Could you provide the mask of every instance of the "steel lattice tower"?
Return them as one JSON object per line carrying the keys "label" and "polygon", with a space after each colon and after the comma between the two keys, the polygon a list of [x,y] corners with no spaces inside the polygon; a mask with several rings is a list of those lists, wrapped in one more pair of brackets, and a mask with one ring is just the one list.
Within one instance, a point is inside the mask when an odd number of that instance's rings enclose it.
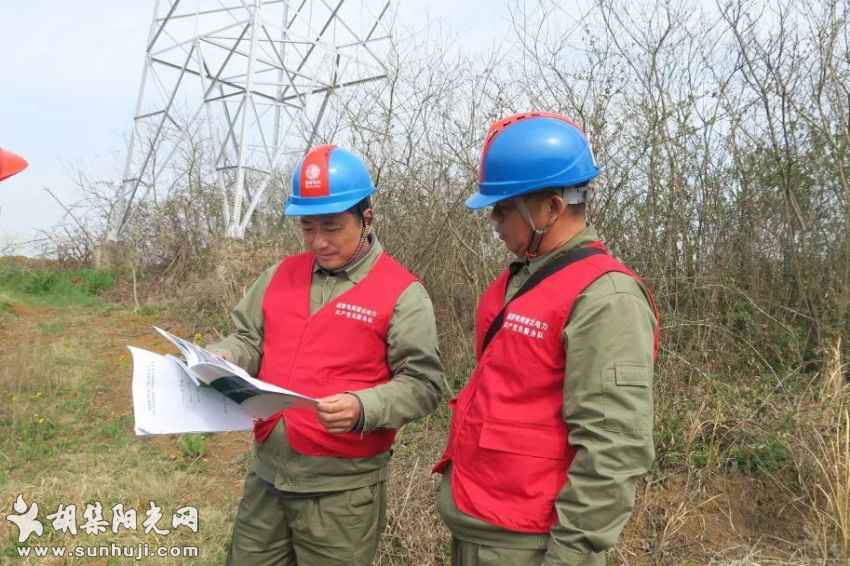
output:
{"label": "steel lattice tower", "polygon": [[303,153],[312,143],[331,96],[340,89],[387,77],[385,58],[391,43],[386,18],[390,2],[383,0],[156,0],[147,45],[133,126],[128,145],[124,175],[110,222],[107,240],[118,241],[135,203],[184,183],[172,162],[175,155],[185,151],[188,142],[204,138],[212,164],[209,172],[223,192],[223,207],[228,236],[242,239],[253,212],[271,178],[286,157]]}

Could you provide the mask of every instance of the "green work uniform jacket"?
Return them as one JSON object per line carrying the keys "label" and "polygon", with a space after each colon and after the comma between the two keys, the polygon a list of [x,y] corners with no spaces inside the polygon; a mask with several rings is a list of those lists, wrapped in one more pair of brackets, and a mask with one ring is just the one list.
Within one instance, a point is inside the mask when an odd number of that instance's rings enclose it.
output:
{"label": "green work uniform jacket", "polygon": [[[363,406],[361,429],[364,433],[379,428],[398,428],[406,423],[429,414],[435,410],[444,392],[443,379],[433,307],[427,292],[421,283],[417,282],[409,286],[398,299],[391,319],[387,337],[389,365],[392,371],[392,379],[387,383],[356,393]],[[294,496],[358,488],[384,481],[388,473],[389,451],[372,457],[347,459],[343,458],[308,456],[295,452],[288,443],[284,422],[282,418],[265,442],[255,445],[255,473],[278,489]],[[263,350],[263,318],[262,307],[265,291],[280,264],[276,264],[264,272],[247,291],[232,313],[235,332],[209,348],[231,352],[235,362],[253,375],[257,375]],[[372,236],[369,250],[349,267],[339,272],[329,273],[315,264],[310,289],[310,313],[314,312],[364,279],[384,249],[376,238]]]}
{"label": "green work uniform jacket", "polygon": [[[571,317],[562,332],[566,363],[563,397],[563,416],[569,428],[569,443],[578,451],[569,470],[568,479],[555,504],[558,521],[549,534],[538,535],[508,531],[465,514],[457,509],[450,497],[439,510],[455,538],[477,544],[506,548],[547,549],[543,565],[597,566],[605,564],[605,551],[615,544],[633,509],[636,481],[649,470],[654,459],[652,386],[655,316],[641,287],[632,277],[621,273],[608,273],[589,286],[576,300]],[[543,264],[573,248],[600,239],[593,227],[588,227],[562,246],[546,255],[530,260],[520,260],[523,264],[509,282],[505,298],[507,302]],[[614,378],[618,367],[628,368],[631,375],[643,379],[630,379],[630,385],[618,385]],[[442,482],[448,482],[450,475],[445,473]]]}

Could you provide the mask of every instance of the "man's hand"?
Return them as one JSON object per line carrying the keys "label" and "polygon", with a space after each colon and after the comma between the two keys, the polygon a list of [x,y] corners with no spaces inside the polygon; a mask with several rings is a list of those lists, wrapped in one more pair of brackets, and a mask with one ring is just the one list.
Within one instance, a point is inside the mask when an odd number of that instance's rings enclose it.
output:
{"label": "man's hand", "polygon": [[360,418],[361,410],[361,405],[359,400],[355,395],[348,393],[342,393],[318,399],[317,411],[319,420],[328,431],[332,433],[343,433],[350,432],[355,426]]}

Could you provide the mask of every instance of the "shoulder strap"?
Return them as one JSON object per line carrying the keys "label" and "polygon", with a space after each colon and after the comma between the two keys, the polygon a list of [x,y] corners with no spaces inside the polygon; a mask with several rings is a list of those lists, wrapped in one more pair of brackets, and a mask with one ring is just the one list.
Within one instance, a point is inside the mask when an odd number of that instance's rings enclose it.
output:
{"label": "shoulder strap", "polygon": [[588,257],[606,253],[597,247],[581,246],[573,249],[549,261],[531,276],[508,302],[504,305],[490,325],[483,340],[481,348],[481,356],[485,352],[487,347],[503,324],[506,310],[509,304],[532,289],[549,276],[567,267],[572,264]]}

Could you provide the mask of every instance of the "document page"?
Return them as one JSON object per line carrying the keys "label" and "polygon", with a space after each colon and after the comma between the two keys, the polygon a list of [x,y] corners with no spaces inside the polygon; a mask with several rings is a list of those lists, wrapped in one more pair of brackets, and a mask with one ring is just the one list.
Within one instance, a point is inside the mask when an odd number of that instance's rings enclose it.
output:
{"label": "document page", "polygon": [[129,346],[133,359],[132,393],[134,407],[135,429],[136,435],[168,434],[198,432],[244,431],[253,429],[253,418],[236,403],[212,388],[196,384],[177,359]]}

